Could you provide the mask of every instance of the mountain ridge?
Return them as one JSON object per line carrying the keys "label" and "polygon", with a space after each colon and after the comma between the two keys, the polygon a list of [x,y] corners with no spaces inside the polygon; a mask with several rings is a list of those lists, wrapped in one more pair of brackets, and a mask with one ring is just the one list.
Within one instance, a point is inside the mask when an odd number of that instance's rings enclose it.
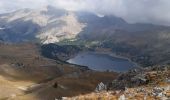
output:
{"label": "mountain ridge", "polygon": [[1,23],[0,27],[5,28],[2,30],[0,30],[0,37],[7,41],[11,42],[15,42],[32,41],[32,40],[37,41],[44,44],[53,43],[55,43],[65,39],[84,38],[96,40],[94,39],[103,37],[105,38],[103,39],[108,39],[103,36],[106,34],[109,34],[109,36],[114,37],[114,34],[120,33],[119,32],[128,34],[131,33],[138,33],[143,32],[141,33],[148,32],[158,30],[166,30],[170,31],[170,27],[150,24],[141,24],[143,23],[130,24],[121,18],[112,15],[100,17],[95,14],[88,12],[79,12],[67,11],[63,9],[56,8],[52,6],[47,6],[42,8],[33,10],[34,9],[28,9],[18,10],[14,12],[11,13],[1,14],[0,19],[0,23]]}

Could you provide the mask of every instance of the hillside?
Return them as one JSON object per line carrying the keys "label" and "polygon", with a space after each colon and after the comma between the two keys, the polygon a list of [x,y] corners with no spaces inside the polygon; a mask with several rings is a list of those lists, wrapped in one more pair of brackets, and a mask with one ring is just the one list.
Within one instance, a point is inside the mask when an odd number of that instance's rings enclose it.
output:
{"label": "hillside", "polygon": [[74,97],[63,97],[63,100],[76,100],[74,99],[81,100],[100,100],[98,99],[107,100],[137,100],[135,99],[142,100],[169,100],[170,96],[170,82],[169,78],[170,74],[170,67],[166,66],[155,66],[152,68],[148,68],[144,69],[144,72],[138,71],[136,70],[130,71],[121,75],[116,79],[111,82],[113,83],[106,84],[106,88],[105,88],[103,83],[100,83],[96,88],[97,91],[89,94],[76,96]]}
{"label": "hillside", "polygon": [[[113,72],[99,72],[90,70],[85,67],[81,66],[72,65],[62,62],[58,60],[53,60],[46,58],[42,56],[40,51],[41,49],[39,45],[37,44],[28,43],[18,44],[5,44],[1,43],[0,46],[0,85],[0,100],[42,100],[42,99],[46,100],[50,100],[61,97],[66,96],[75,96],[79,94],[83,94],[92,92],[100,81],[110,81],[115,78],[117,74]],[[59,86],[55,86],[55,84],[59,84]]]}
{"label": "hillside", "polygon": [[[167,98],[169,95],[169,81],[170,73],[168,65],[162,66],[154,66],[138,70],[134,69],[125,73],[105,72],[99,72],[87,69],[86,67],[73,65],[62,62],[56,59],[55,61],[44,57],[40,54],[40,46],[37,44],[26,43],[22,44],[5,44],[1,43],[0,48],[1,46],[0,55],[0,72],[1,70],[0,79],[1,84],[0,87],[0,99],[5,100],[40,100],[44,99],[45,100],[49,100],[57,98],[62,98],[73,100],[77,98],[82,99],[97,99],[101,98],[106,99],[115,100],[119,98],[127,98],[131,99],[144,98],[152,99],[156,98]],[[107,88],[100,87],[100,83],[102,81]],[[53,46],[51,47],[64,48],[61,46]],[[158,91],[161,90],[161,92],[153,92],[154,91]],[[158,96],[162,94],[166,96]],[[96,94],[95,90],[99,91]],[[58,52],[61,53],[66,53],[64,52]],[[159,94],[154,94],[154,93],[158,93]]]}

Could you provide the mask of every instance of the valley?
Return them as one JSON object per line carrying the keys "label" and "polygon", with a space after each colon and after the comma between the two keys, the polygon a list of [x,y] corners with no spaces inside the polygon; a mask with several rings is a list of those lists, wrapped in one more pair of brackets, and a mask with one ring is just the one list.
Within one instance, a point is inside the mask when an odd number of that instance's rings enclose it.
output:
{"label": "valley", "polygon": [[25,8],[8,13],[4,13],[0,14],[0,100],[56,100],[54,99],[68,100],[125,100],[124,97],[129,98],[126,100],[133,100],[137,99],[142,100],[168,100],[170,91],[170,31],[170,26],[160,25],[149,23],[129,23],[122,18],[114,15],[107,15],[100,16],[96,13],[85,11],[76,11],[68,10],[48,5],[37,9]]}

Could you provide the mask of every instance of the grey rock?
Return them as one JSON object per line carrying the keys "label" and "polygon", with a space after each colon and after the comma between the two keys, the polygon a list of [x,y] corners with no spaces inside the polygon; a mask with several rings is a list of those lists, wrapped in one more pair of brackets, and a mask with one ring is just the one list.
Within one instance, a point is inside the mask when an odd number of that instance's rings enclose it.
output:
{"label": "grey rock", "polygon": [[99,83],[95,90],[97,92],[102,91],[107,89],[106,85],[102,82],[100,83]]}

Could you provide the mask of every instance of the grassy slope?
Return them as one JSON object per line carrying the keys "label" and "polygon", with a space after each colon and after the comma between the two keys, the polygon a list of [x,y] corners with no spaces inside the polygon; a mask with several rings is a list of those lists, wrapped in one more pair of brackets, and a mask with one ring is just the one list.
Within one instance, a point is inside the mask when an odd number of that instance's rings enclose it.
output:
{"label": "grassy slope", "polygon": [[[0,100],[3,99],[3,100],[9,98],[7,99],[26,100],[42,100],[42,99],[46,100],[50,100],[60,96],[73,96],[84,93],[89,93],[93,91],[98,83],[102,81],[109,81],[113,80],[116,76],[116,74],[114,73],[99,72],[87,71],[82,70],[74,65],[65,64],[61,63],[56,63],[56,61],[42,57],[39,52],[39,48],[37,45],[31,44],[27,43],[29,44],[6,45],[1,44],[0,47],[0,84],[1,82],[0,89]],[[56,81],[62,87],[56,88],[52,87]],[[73,74],[78,72],[78,75]],[[33,86],[33,88],[29,87]],[[38,85],[40,86],[35,86]]]}

